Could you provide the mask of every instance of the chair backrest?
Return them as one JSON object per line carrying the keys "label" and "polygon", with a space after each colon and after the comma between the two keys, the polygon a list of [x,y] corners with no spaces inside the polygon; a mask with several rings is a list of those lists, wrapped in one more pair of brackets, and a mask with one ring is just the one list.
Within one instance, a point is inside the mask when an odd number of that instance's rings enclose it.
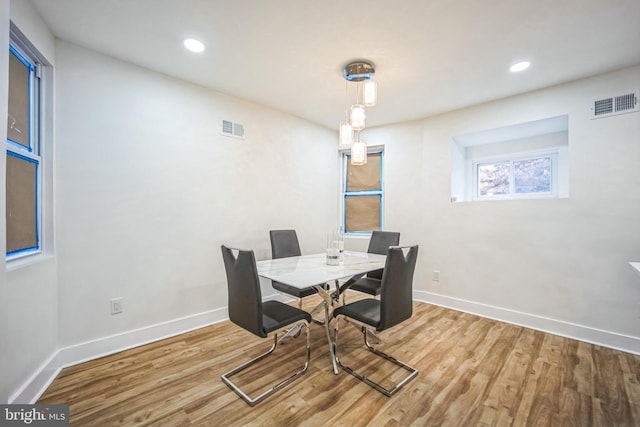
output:
{"label": "chair backrest", "polygon": [[258,336],[264,338],[268,335],[264,332],[263,322],[262,301],[261,292],[254,252],[250,250],[238,250],[238,255],[235,257],[232,249],[222,245],[222,252],[227,279],[228,293],[228,311],[230,320],[237,325]]}
{"label": "chair backrest", "polygon": [[[386,255],[389,247],[399,245],[400,234],[399,232],[377,231],[373,231],[372,234],[367,252],[377,254]],[[366,277],[382,280],[383,271],[382,269],[368,272]]]}
{"label": "chair backrest", "polygon": [[376,254],[385,255],[387,254],[387,251],[390,246],[399,246],[400,232],[378,231],[373,231],[371,237],[368,248],[367,252]]}
{"label": "chair backrest", "polygon": [[[417,259],[418,249],[418,245],[407,247],[408,248],[394,247],[388,249],[386,262],[382,278],[380,299],[381,303],[380,324],[377,329],[379,331],[392,327],[411,317],[413,304],[412,299],[412,286],[415,267]],[[406,256],[403,249],[408,249]]]}
{"label": "chair backrest", "polygon": [[301,256],[301,252],[296,232],[295,230],[270,230],[270,236],[272,255],[272,259],[296,256]]}

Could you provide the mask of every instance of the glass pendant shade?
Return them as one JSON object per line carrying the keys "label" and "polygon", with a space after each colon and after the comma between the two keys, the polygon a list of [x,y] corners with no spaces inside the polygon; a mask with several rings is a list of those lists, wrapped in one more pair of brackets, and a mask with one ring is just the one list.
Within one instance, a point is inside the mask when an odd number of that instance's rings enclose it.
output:
{"label": "glass pendant shade", "polygon": [[363,85],[364,86],[363,91],[363,102],[366,107],[371,107],[377,105],[377,82],[370,80],[366,80]]}
{"label": "glass pendant shade", "polygon": [[350,123],[353,130],[362,130],[365,126],[365,118],[366,118],[364,105],[356,104],[351,107],[350,112]]}
{"label": "glass pendant shade", "polygon": [[346,112],[346,120],[340,123],[339,132],[339,145],[340,149],[351,148],[351,165],[363,165],[367,163],[367,146],[364,142],[360,141],[360,132],[365,128],[366,114],[366,107],[371,107],[377,105],[377,83],[372,80],[376,71],[373,63],[367,60],[359,60],[346,64],[343,70],[345,79],[347,83],[345,102],[349,105],[350,92],[349,87],[355,88],[355,101]]}
{"label": "glass pendant shade", "polygon": [[353,144],[351,147],[351,165],[363,165],[367,163],[367,145],[363,142],[358,139]]}
{"label": "glass pendant shade", "polygon": [[345,122],[341,122],[339,128],[339,146],[342,148],[350,148],[353,141],[353,131],[352,127],[349,123]]}

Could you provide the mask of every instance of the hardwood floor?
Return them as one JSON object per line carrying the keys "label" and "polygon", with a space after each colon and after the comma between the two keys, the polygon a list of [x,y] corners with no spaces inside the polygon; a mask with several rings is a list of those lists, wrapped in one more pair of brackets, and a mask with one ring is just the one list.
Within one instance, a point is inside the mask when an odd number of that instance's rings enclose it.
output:
{"label": "hardwood floor", "polygon": [[[228,321],[168,339],[64,369],[43,395],[38,403],[69,403],[72,426],[249,426],[580,426],[640,426],[640,356],[630,354],[423,303],[415,302],[413,320],[381,334],[382,343],[379,348],[420,370],[418,376],[392,397],[388,398],[343,371],[336,377],[331,372],[323,326],[311,325],[312,354],[309,369],[302,377],[256,406],[251,408],[221,381],[220,375],[267,349],[273,341],[256,338]],[[238,383],[249,390],[258,389],[278,376],[282,378],[303,364],[303,335],[281,346],[273,356],[248,374],[237,378]],[[396,377],[395,368],[381,362],[365,350],[360,332],[341,322],[339,337],[341,361],[361,369],[375,380],[384,381],[387,376]],[[303,308],[310,309],[318,302],[308,297]]]}

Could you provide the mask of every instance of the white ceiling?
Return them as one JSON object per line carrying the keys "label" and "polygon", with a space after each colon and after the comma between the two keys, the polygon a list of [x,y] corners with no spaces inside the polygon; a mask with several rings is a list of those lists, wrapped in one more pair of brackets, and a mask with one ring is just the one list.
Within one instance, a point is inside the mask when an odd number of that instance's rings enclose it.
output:
{"label": "white ceiling", "polygon": [[[343,117],[346,104],[346,82],[342,76],[342,67],[353,59],[364,58],[375,63],[379,92],[379,105],[368,110],[367,127],[420,118],[451,110],[633,65],[640,64],[640,1],[636,0],[297,0],[30,0],[56,37],[132,63],[302,117],[334,129]],[[207,44],[204,54],[194,54],[185,50],[181,43],[184,37],[195,37]],[[508,72],[509,65],[523,59],[531,60],[533,66],[518,75]]]}

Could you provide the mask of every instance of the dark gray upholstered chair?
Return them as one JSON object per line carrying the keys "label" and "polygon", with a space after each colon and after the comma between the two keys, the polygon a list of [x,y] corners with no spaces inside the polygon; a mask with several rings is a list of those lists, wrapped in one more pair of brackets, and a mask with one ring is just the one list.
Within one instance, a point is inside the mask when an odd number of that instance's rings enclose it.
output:
{"label": "dark gray upholstered chair", "polygon": [[[270,237],[272,257],[274,259],[296,256],[301,256],[301,252],[297,235],[295,230],[270,230]],[[272,281],[273,288],[280,292],[293,296],[299,299],[299,308],[302,308],[302,298],[318,293],[314,287],[310,287],[302,289],[298,288],[276,281]]]}
{"label": "dark gray upholstered chair", "polygon": [[[383,274],[383,269],[379,269],[368,273],[363,277],[355,278],[342,285],[341,289],[341,293],[345,290],[349,289],[365,293],[370,295],[377,296],[380,294],[381,281]],[[389,247],[399,245],[400,236],[400,232],[378,231],[373,231],[370,240],[367,252],[375,254],[385,255]]]}
{"label": "dark gray upholstered chair", "polygon": [[[233,250],[223,245],[222,252],[228,284],[228,309],[230,321],[259,337],[266,338],[271,334],[275,337],[271,349],[257,357],[226,373],[221,376],[222,380],[235,392],[251,406],[256,404],[276,391],[290,383],[304,373],[308,368],[310,356],[309,324],[312,318],[307,312],[277,301],[268,301],[263,303],[255,258],[253,251],[239,250],[236,258]],[[306,361],[303,368],[255,398],[251,398],[230,380],[232,376],[244,370],[273,352],[281,341],[299,332],[301,328],[305,328],[307,337],[306,346]],[[289,328],[279,340],[277,334]]]}
{"label": "dark gray upholstered chair", "polygon": [[[335,325],[333,342],[337,363],[342,369],[386,395],[391,396],[418,374],[418,370],[372,347],[368,341],[367,330],[371,329],[380,332],[397,325],[408,319],[412,316],[412,285],[418,250],[418,245],[407,248],[393,247],[388,249],[386,262],[381,282],[381,288],[380,301],[372,297],[337,307],[332,314],[337,320]],[[339,358],[338,343],[338,321],[345,318],[351,323],[360,326],[366,347],[375,354],[407,370],[409,374],[392,388],[388,389],[342,364]],[[406,257],[404,250],[407,250]]]}

